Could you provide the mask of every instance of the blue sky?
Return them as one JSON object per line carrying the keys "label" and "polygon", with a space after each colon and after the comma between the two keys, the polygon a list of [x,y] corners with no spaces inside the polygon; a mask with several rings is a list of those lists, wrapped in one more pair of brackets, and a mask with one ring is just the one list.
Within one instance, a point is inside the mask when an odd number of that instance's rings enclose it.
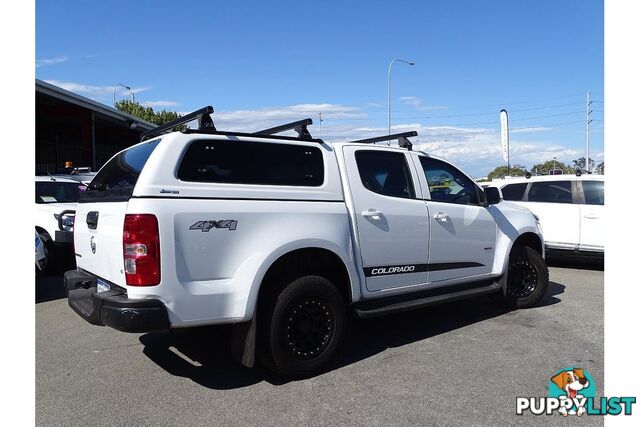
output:
{"label": "blue sky", "polygon": [[[481,176],[502,163],[498,111],[505,107],[509,112],[511,132],[511,162],[527,166],[554,157],[567,162],[585,154],[585,92],[592,92],[591,156],[603,161],[603,1],[581,0],[472,1],[310,2],[189,2],[188,8],[170,1],[100,2],[36,1],[36,77],[110,105],[116,82],[134,87],[136,100],[156,108],[187,112],[208,104],[214,105],[217,128],[249,131],[305,117],[314,118],[313,135],[319,137],[318,112],[323,116],[321,136],[330,141],[355,139],[387,133],[387,66],[394,57],[415,61],[415,67],[396,62],[392,75],[392,124],[395,131],[418,129],[417,147],[452,160],[474,176]],[[130,94],[118,90],[118,100]]]}

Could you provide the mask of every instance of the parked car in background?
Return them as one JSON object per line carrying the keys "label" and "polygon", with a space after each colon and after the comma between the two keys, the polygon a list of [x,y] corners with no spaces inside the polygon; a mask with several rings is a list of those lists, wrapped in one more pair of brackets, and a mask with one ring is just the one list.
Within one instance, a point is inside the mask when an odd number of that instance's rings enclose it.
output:
{"label": "parked car in background", "polygon": [[565,254],[569,253],[600,257],[604,254],[604,175],[583,174],[579,176],[573,175],[554,175],[510,178],[492,182],[491,186],[500,187],[504,199],[528,208],[538,217],[544,232],[546,248],[558,254]]}
{"label": "parked car in background", "polygon": [[40,236],[36,230],[35,235],[35,259],[36,275],[40,275],[45,271],[46,267],[47,256],[45,247]]}
{"label": "parked car in background", "polygon": [[73,230],[76,205],[81,192],[86,189],[86,185],[79,181],[58,175],[49,175],[45,176],[36,176],[35,183],[35,210],[36,214],[35,229],[42,241],[46,254],[43,270],[45,274],[61,270],[74,260],[73,253]]}

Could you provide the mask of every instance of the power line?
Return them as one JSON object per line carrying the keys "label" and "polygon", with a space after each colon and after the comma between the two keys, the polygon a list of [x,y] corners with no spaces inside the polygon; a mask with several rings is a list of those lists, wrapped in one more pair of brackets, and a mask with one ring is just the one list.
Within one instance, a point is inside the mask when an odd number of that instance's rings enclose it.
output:
{"label": "power line", "polygon": [[[397,116],[394,118],[401,119],[416,119],[420,118],[425,119],[450,118],[463,117],[467,117],[489,115],[496,115],[498,111],[495,110],[491,111],[481,112],[475,113],[453,114],[434,115],[422,116],[417,116],[407,117]],[[557,108],[568,106],[578,105],[582,105],[582,102],[573,102],[575,103],[570,103],[551,105],[535,107],[520,109],[509,109],[509,113],[515,112],[519,112],[541,110]],[[366,118],[356,118],[359,120],[366,120]],[[375,114],[381,114],[380,112]]]}
{"label": "power line", "polygon": [[[501,131],[497,130],[479,130],[477,131],[466,131],[443,133],[436,133],[433,135],[429,135],[433,140],[429,142],[436,142],[441,139],[448,137],[452,137],[456,136],[460,137],[471,136],[471,137],[479,135],[493,134],[497,134]],[[528,126],[516,127],[509,129],[512,131],[519,131],[533,129],[538,129],[542,127],[548,127],[552,126],[557,127],[570,125],[575,124],[584,124],[584,120],[578,120],[576,121],[562,122],[539,125],[533,126]],[[423,134],[419,136],[424,139],[427,136]],[[430,141],[425,141],[426,144]],[[425,130],[429,130],[428,128]]]}
{"label": "power line", "polygon": [[[546,115],[536,116],[516,118],[511,120],[511,122],[517,122],[542,119],[546,118],[559,117],[579,114],[583,114],[583,111],[575,111],[571,112]],[[499,122],[496,120],[491,120],[489,121],[471,122],[451,124],[442,124],[437,126],[448,127],[457,127],[472,126],[492,124],[496,124]],[[334,119],[334,121],[341,122],[346,122],[351,121],[356,119]],[[420,117],[407,118],[405,116],[404,120],[411,119],[424,119]],[[373,121],[377,121],[374,119],[358,119],[358,121],[362,120]]]}
{"label": "power line", "polygon": [[[462,114],[436,115],[426,116],[396,116],[395,119],[408,120],[420,120],[439,119],[450,118],[473,117],[495,115],[497,115],[497,111],[492,111],[490,112],[485,112]],[[556,108],[580,104],[584,104],[581,102],[579,103],[574,103],[562,104],[540,107],[513,110],[509,110],[510,113],[519,112],[541,110]],[[583,111],[576,112],[560,113],[550,115],[529,117],[525,118],[514,119],[511,121],[522,120],[528,120],[532,119],[567,115],[583,113]],[[343,122],[354,121],[374,121],[378,119],[368,117],[353,117],[355,118],[333,119],[330,120]],[[476,124],[494,123],[495,121],[489,122],[482,122]],[[603,110],[592,110],[594,111],[603,112]]]}
{"label": "power line", "polygon": [[[583,99],[583,95],[570,95],[566,96],[550,98],[535,100],[523,101],[501,102],[494,104],[487,104],[470,106],[464,107],[468,109],[477,108],[497,108],[497,109],[509,107],[513,105],[532,104],[546,102],[563,100],[574,99]],[[577,102],[574,104],[584,104],[581,102]]]}

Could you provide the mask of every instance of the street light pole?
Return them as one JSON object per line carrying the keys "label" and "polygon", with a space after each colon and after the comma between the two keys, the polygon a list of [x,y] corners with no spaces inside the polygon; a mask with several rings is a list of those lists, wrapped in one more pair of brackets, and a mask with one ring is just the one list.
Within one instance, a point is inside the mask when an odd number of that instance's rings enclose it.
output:
{"label": "street light pole", "polygon": [[[121,86],[125,88],[130,91],[131,91],[131,87],[125,85],[120,83],[119,83],[114,86],[113,97],[113,105],[115,109],[116,97],[116,90],[118,86]],[[136,99],[134,98],[133,98],[134,100]],[[133,96],[133,93],[132,94]]]}
{"label": "street light pole", "polygon": [[409,65],[415,65],[415,62],[411,61],[407,61],[400,59],[396,58],[390,62],[388,69],[388,134],[391,135],[391,72],[393,64],[397,61],[405,63]]}

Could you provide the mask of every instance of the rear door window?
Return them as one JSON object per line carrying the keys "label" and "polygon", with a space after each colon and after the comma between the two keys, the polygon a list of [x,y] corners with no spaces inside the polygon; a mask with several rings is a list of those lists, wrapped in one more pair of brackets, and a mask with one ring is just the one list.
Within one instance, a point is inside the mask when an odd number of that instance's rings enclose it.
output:
{"label": "rear door window", "polygon": [[318,147],[314,147],[281,143],[269,143],[246,141],[207,140],[196,140],[189,145],[178,169],[177,178],[184,181],[216,183],[318,187],[324,183],[324,165],[322,153]]}
{"label": "rear door window", "polygon": [[134,146],[117,154],[105,165],[100,170],[93,179],[87,189],[80,198],[80,202],[113,201],[117,201],[128,200],[131,196],[138,178],[148,159],[157,146],[160,141],[160,138],[145,143]]}
{"label": "rear door window", "polygon": [[502,188],[503,199],[511,201],[522,201],[524,196],[525,191],[528,183],[516,183],[514,184],[509,184]]}
{"label": "rear door window", "polygon": [[560,203],[572,203],[572,188],[571,181],[546,181],[542,182],[535,182],[531,184],[528,195],[528,201],[533,202]]}
{"label": "rear door window", "polygon": [[415,198],[415,193],[410,172],[405,154],[401,153],[369,150],[360,150],[355,152],[355,157],[360,177],[364,187],[373,192],[387,196],[403,198]]}
{"label": "rear door window", "polygon": [[584,194],[585,204],[592,205],[604,205],[604,181],[586,181],[582,181],[582,186]]}

